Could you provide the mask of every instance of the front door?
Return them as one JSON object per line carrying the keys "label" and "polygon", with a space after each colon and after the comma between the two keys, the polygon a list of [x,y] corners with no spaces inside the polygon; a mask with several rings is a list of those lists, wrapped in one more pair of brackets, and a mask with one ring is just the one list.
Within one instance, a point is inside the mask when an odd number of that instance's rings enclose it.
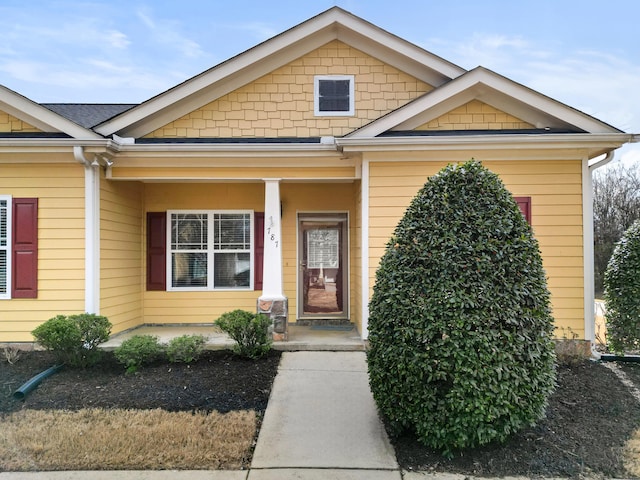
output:
{"label": "front door", "polygon": [[332,214],[313,213],[313,214],[298,214],[298,251],[299,264],[298,287],[298,319],[348,319],[348,221],[347,214]]}

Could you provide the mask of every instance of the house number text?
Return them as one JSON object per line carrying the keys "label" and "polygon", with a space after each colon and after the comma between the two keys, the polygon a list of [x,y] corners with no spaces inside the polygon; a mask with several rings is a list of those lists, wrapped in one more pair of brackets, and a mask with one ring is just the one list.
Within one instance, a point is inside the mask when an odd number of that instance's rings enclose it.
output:
{"label": "house number text", "polygon": [[275,247],[275,248],[279,248],[279,240],[275,233],[270,233],[274,230],[274,225],[273,218],[271,215],[269,218],[269,225],[267,228],[267,234],[269,241],[273,242]]}

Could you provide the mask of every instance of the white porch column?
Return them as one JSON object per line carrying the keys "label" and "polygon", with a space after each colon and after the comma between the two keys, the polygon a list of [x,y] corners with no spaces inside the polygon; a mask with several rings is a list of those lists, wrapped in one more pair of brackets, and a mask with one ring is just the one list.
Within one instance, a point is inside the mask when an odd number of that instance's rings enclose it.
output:
{"label": "white porch column", "polygon": [[265,183],[265,213],[263,275],[263,293],[260,299],[271,300],[281,300],[285,298],[283,294],[283,288],[281,230],[281,214],[279,184],[280,179],[264,179]]}
{"label": "white porch column", "polygon": [[83,146],[74,146],[73,151],[75,159],[84,166],[85,175],[84,179],[85,193],[84,191],[85,210],[84,214],[85,220],[85,311],[89,313],[100,314],[100,177],[99,164],[97,158],[90,162],[85,158]]}
{"label": "white porch column", "polygon": [[287,340],[288,301],[283,292],[283,271],[281,225],[281,207],[279,186],[281,179],[264,179],[265,185],[264,249],[263,264],[263,292],[258,301],[258,312],[268,314],[272,320],[272,324],[274,340]]}

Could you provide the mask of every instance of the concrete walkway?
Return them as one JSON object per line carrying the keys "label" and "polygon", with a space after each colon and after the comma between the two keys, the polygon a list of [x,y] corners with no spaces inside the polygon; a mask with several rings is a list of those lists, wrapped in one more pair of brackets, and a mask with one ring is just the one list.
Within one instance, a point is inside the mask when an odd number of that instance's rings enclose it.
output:
{"label": "concrete walkway", "polygon": [[375,404],[369,388],[365,352],[285,352],[282,357],[260,432],[250,469],[249,480],[334,478],[339,479],[401,479],[394,451],[378,416]]}

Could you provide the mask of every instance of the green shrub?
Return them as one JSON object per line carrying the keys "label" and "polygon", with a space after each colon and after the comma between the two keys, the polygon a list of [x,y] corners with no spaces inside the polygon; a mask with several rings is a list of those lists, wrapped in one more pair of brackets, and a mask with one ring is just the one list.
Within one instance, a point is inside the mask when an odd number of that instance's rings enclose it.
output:
{"label": "green shrub", "polygon": [[151,335],[134,335],[128,339],[124,340],[121,345],[114,350],[114,355],[118,362],[124,365],[128,373],[134,373],[142,366],[150,363],[156,360],[162,356],[164,352],[164,347],[158,342],[158,337]]}
{"label": "green shrub", "polygon": [[504,440],[512,433],[535,422],[544,416],[548,397],[555,384],[553,320],[550,314],[549,295],[539,249],[531,230],[513,198],[497,176],[474,160],[464,164],[448,166],[428,181],[413,200],[397,227],[380,262],[370,306],[368,367],[372,392],[380,411],[397,431],[412,430],[422,443],[449,455],[455,450]]}
{"label": "green shrub", "polygon": [[640,220],[638,220],[627,229],[616,246],[608,264],[604,280],[604,297],[606,304],[605,315],[609,348],[618,353],[631,350],[638,350],[640,343]]}
{"label": "green shrub", "polygon": [[166,349],[167,356],[170,362],[175,363],[179,362],[186,363],[191,363],[198,360],[203,351],[206,340],[204,336],[200,335],[182,335],[182,336],[174,338],[170,341]]}
{"label": "green shrub", "polygon": [[86,313],[68,316],[58,315],[50,319],[36,328],[32,333],[37,342],[45,348],[52,351],[56,357],[56,361],[74,367],[87,367],[96,363],[102,352],[97,348],[100,344],[108,340],[111,328],[111,324],[106,317]]}
{"label": "green shrub", "polygon": [[269,351],[271,347],[271,339],[269,335],[268,328],[270,324],[270,320],[268,316],[261,314],[257,314],[241,310],[236,310],[222,314],[216,322],[222,330],[228,334],[236,343],[233,350],[238,355],[250,358],[256,358],[260,357]]}

